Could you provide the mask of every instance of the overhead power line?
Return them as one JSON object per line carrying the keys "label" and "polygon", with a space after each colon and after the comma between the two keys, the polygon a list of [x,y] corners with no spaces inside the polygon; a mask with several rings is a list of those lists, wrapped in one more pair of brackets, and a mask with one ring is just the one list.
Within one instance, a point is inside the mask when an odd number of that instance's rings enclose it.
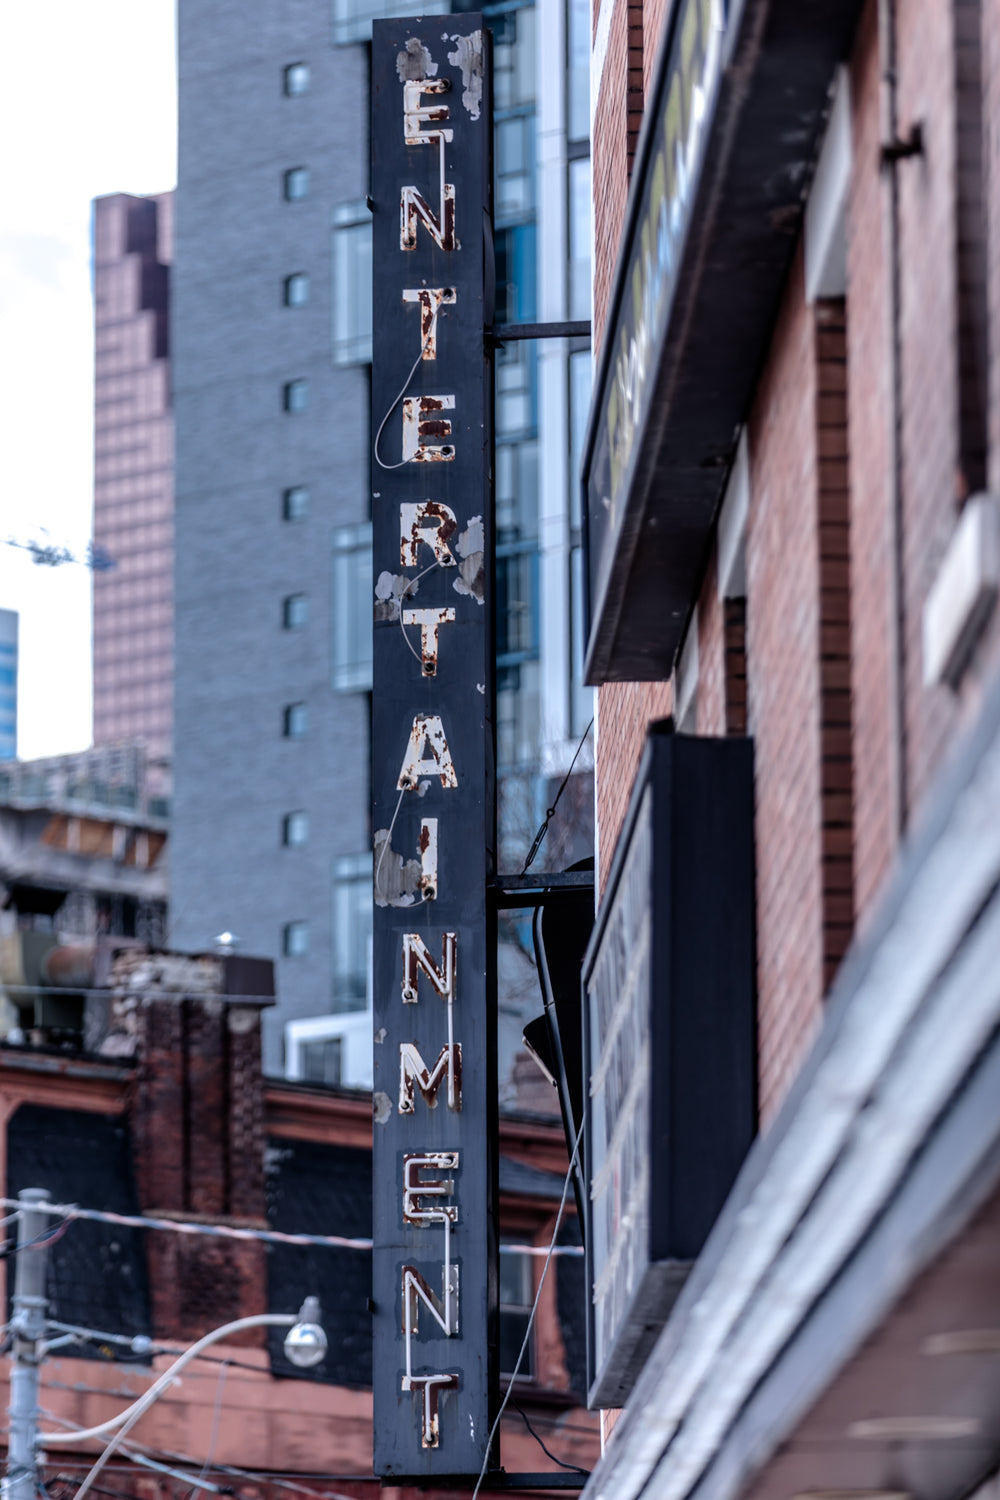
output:
{"label": "overhead power line", "polygon": [[[64,1218],[68,1222],[76,1219],[107,1223],[121,1226],[270,1243],[368,1250],[372,1249],[372,1238],[288,1233],[272,1230],[242,1228],[216,1224],[196,1223],[82,1208],[76,1205],[57,1205],[45,1203],[41,1208],[44,1213]],[[504,1244],[499,1247],[502,1254],[518,1254],[544,1257],[550,1255],[579,1257],[584,1254],[581,1246],[563,1245],[552,1248],[523,1244]],[[17,1200],[0,1198],[0,1207],[17,1206]]]}

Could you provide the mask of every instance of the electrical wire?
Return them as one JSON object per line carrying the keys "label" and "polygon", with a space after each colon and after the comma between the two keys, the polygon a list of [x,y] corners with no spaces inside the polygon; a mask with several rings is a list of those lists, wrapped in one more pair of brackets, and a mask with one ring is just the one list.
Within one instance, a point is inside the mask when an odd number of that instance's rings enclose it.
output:
{"label": "electrical wire", "polygon": [[220,1364],[217,1380],[212,1422],[208,1451],[200,1476],[200,1480],[204,1480],[212,1464],[215,1454],[218,1437],[222,1398],[228,1367],[228,1360]]}
{"label": "electrical wire", "polygon": [[546,814],[536,833],[521,871],[522,876],[527,873],[537,854],[547,832],[549,824],[555,812],[563,792],[570,778],[579,755],[594,723],[594,718],[592,717],[580,740],[569,767],[558,790],[552,805],[547,809]]}
{"label": "electrical wire", "polygon": [[528,1431],[548,1458],[562,1468],[589,1477],[589,1472],[578,1465],[565,1462],[552,1453],[540,1436],[535,1430],[525,1411],[513,1400],[509,1403],[515,1411],[520,1415]]}
{"label": "electrical wire", "polygon": [[[45,1231],[46,1243],[55,1243],[73,1219],[195,1235],[203,1235],[269,1243],[367,1250],[373,1247],[372,1238],[322,1235],[239,1228],[229,1226],[162,1219],[139,1215],[128,1215],[83,1208],[78,1205],[59,1205],[47,1203],[33,1206],[34,1211],[42,1211],[51,1215],[66,1217],[67,1223],[55,1231]],[[583,1256],[583,1249],[578,1246],[557,1246],[550,1252],[546,1247],[526,1245],[501,1245],[501,1253],[541,1256],[551,1254],[574,1257]],[[25,1249],[34,1244],[42,1243],[42,1236],[19,1248]],[[0,1207],[18,1200],[0,1199]],[[0,1246],[0,1259],[4,1252]]]}
{"label": "electrical wire", "polygon": [[384,428],[395,408],[403,398],[423,357],[424,345],[422,340],[420,349],[402,387],[385,414],[378,428],[373,447],[373,451],[376,462],[382,470],[389,471],[401,468],[410,460],[404,458],[398,463],[386,464],[379,455],[379,445]]}
{"label": "electrical wire", "polygon": [[524,1338],[504,1396],[488,1437],[482,1467],[470,1500],[477,1500],[485,1477],[495,1437],[505,1410],[512,1397],[515,1382],[528,1347],[534,1320],[549,1267],[556,1249],[556,1241],[580,1146],[584,1126],[582,1122],[576,1138],[564,1181],[562,1193],[548,1250],[530,1312]]}

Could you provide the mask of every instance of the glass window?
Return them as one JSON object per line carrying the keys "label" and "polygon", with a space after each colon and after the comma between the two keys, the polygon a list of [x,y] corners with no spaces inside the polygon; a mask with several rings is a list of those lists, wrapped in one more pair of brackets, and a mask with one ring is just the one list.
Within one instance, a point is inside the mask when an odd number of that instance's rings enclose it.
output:
{"label": "glass window", "polygon": [[283,828],[282,832],[283,844],[287,846],[300,846],[307,843],[309,835],[309,821],[308,814],[303,811],[296,811],[286,815],[283,820]]}
{"label": "glass window", "polygon": [[333,688],[343,691],[369,691],[372,685],[372,611],[373,587],[371,522],[339,528],[333,533],[333,577],[332,582],[333,628]]}
{"label": "glass window", "polygon": [[338,1037],[303,1042],[300,1048],[301,1081],[333,1087],[340,1086],[343,1074],[343,1039]]}
{"label": "glass window", "polygon": [[356,855],[338,857],[334,862],[333,891],[333,962],[332,991],[333,1009],[338,1012],[363,1011],[369,1005],[372,931],[372,856],[370,850]]}
{"label": "glass window", "polygon": [[285,597],[282,603],[282,622],[285,629],[301,629],[308,623],[308,596],[300,593],[291,595]]}
{"label": "glass window", "polygon": [[496,617],[496,652],[498,668],[512,665],[538,655],[537,601],[538,555],[536,541],[532,540],[497,546],[495,585]]}
{"label": "glass window", "polygon": [[569,317],[574,320],[590,319],[591,313],[591,164],[589,158],[581,157],[569,162],[569,244],[570,252],[569,275]]}
{"label": "glass window", "polygon": [[[512,1376],[528,1331],[530,1315],[534,1297],[534,1280],[531,1256],[503,1250],[499,1256],[499,1291],[500,1335],[499,1361],[501,1375]],[[518,1369],[518,1378],[530,1378],[534,1372],[530,1339]],[[501,1245],[511,1245],[520,1242],[507,1234],[501,1237]]]}
{"label": "glass window", "polygon": [[339,205],[334,211],[332,247],[333,275],[333,364],[363,363],[371,361],[372,319],[372,241],[371,218],[365,200]]}
{"label": "glass window", "polygon": [[285,306],[296,307],[305,305],[309,298],[309,278],[306,273],[298,272],[284,278],[283,285],[283,301]]}
{"label": "glass window", "polygon": [[589,415],[592,381],[592,356],[589,348],[572,352],[569,357],[570,439],[570,527],[577,531],[581,523],[581,506],[580,477],[584,442]]}
{"label": "glass window", "polygon": [[332,13],[332,41],[334,45],[371,41],[371,24],[373,19],[394,16],[417,16],[447,14],[451,9],[450,0],[390,0],[350,0],[333,0]]}
{"label": "glass window", "polygon": [[282,936],[282,945],[283,953],[287,956],[305,956],[309,951],[309,924],[302,919],[285,924]]}
{"label": "glass window", "polygon": [[284,197],[287,201],[294,201],[301,200],[307,197],[309,193],[309,169],[304,166],[298,166],[285,171],[283,179]]}
{"label": "glass window", "polygon": [[495,127],[495,212],[498,220],[526,215],[532,211],[535,199],[534,186],[534,115],[528,112],[497,120]]}
{"label": "glass window", "polygon": [[282,498],[282,511],[283,519],[290,521],[303,519],[308,512],[309,492],[307,488],[302,486],[295,486],[284,490]]}
{"label": "glass window", "polygon": [[308,63],[298,62],[286,66],[283,71],[283,91],[286,96],[295,96],[304,94],[308,91],[310,82],[310,69]]}
{"label": "glass window", "polygon": [[567,0],[567,47],[568,59],[567,94],[567,135],[570,140],[580,140],[590,137],[590,80],[591,12],[590,0]]}
{"label": "glass window", "polygon": [[490,18],[494,39],[494,104],[497,111],[533,104],[536,96],[536,17],[534,4],[506,9]]}
{"label": "glass window", "polygon": [[285,738],[297,738],[304,737],[308,729],[308,708],[306,703],[300,702],[287,705],[283,712],[283,732]]}
{"label": "glass window", "polygon": [[300,413],[305,410],[308,402],[308,388],[307,381],[302,378],[284,383],[282,390],[283,409],[289,413]]}
{"label": "glass window", "polygon": [[536,227],[533,222],[498,230],[495,235],[496,287],[496,323],[532,322],[536,320],[537,297],[536,254]]}

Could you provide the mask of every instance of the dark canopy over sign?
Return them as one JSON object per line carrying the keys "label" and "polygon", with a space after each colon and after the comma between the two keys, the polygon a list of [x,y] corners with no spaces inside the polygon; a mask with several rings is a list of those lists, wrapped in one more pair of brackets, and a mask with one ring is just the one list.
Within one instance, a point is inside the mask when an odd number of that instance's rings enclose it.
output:
{"label": "dark canopy over sign", "polygon": [[587,681],[663,679],[671,670],[703,575],[716,510],[771,334],[777,304],[798,238],[808,180],[828,108],[833,77],[852,36],[860,0],[674,0],[648,105],[598,368],[583,465],[588,627]]}
{"label": "dark canopy over sign", "polygon": [[374,1468],[392,1478],[477,1474],[487,1451],[494,1376],[488,1352],[495,1300],[494,1161],[496,1087],[486,891],[494,844],[492,627],[487,585],[492,576],[490,365],[483,336],[493,310],[484,304],[486,246],[490,243],[491,123],[488,38],[477,15],[374,22],[372,68],[374,287],[372,404],[375,607],[373,723],[374,871]]}

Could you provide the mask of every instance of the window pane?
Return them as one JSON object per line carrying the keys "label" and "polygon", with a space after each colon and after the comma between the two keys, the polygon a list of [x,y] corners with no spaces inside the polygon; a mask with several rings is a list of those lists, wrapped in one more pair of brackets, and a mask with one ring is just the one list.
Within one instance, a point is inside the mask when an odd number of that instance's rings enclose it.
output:
{"label": "window pane", "polygon": [[581,140],[590,136],[590,62],[591,16],[590,0],[567,0],[567,40],[568,62],[567,95],[567,134],[570,140]]}
{"label": "window pane", "polygon": [[580,158],[569,162],[569,239],[570,243],[569,294],[570,318],[576,320],[589,319],[591,311],[591,260],[590,245],[591,223],[591,166],[589,158]]}
{"label": "window pane", "polygon": [[335,364],[370,362],[372,327],[372,236],[370,215],[364,201],[340,206],[335,212],[332,248],[333,264],[333,360]]}
{"label": "window pane", "polygon": [[296,811],[285,816],[283,823],[283,843],[287,846],[297,846],[304,845],[308,840],[309,825],[308,814],[303,811]]}
{"label": "window pane", "polygon": [[308,302],[309,294],[309,279],[306,274],[301,272],[292,274],[284,279],[283,286],[283,301],[286,306],[295,307],[304,305]]}
{"label": "window pane", "polygon": [[310,70],[307,64],[300,62],[286,66],[283,75],[284,92],[286,96],[301,95],[308,91],[310,79]]}
{"label": "window pane", "polygon": [[304,736],[308,728],[308,709],[306,703],[296,703],[287,706],[284,711],[283,722],[283,730],[285,737],[295,738]]}
{"label": "window pane", "polygon": [[308,510],[309,493],[307,488],[300,486],[295,486],[283,491],[282,510],[283,518],[290,521],[304,518]]}
{"label": "window pane", "polygon": [[[499,1257],[500,1370],[503,1375],[512,1376],[528,1331],[530,1313],[534,1295],[534,1281],[531,1257],[522,1254],[501,1253]],[[533,1371],[531,1340],[518,1367],[518,1378],[531,1376]],[[512,1244],[510,1236],[501,1236],[501,1244]]]}
{"label": "window pane", "polygon": [[373,588],[371,523],[339,528],[334,532],[332,593],[333,615],[333,687],[342,691],[368,691],[372,685],[372,610]]}
{"label": "window pane", "polygon": [[299,629],[304,627],[308,620],[308,597],[304,594],[295,594],[286,597],[283,601],[282,612],[283,625],[287,629]]}
{"label": "window pane", "polygon": [[290,413],[300,413],[306,409],[308,398],[308,388],[307,383],[303,378],[285,383],[282,389],[283,410]]}
{"label": "window pane", "polygon": [[335,46],[359,41],[371,42],[371,23],[373,19],[394,16],[414,16],[447,14],[451,8],[449,0],[381,0],[333,0],[332,13],[332,41]]}
{"label": "window pane", "polygon": [[333,1009],[340,1012],[365,1010],[368,1004],[371,955],[372,911],[372,856],[370,851],[351,856],[343,856],[335,860],[333,890]]}
{"label": "window pane", "polygon": [[309,950],[309,932],[308,923],[304,921],[294,921],[285,925],[283,932],[283,951],[286,956],[305,956]]}
{"label": "window pane", "polygon": [[570,432],[570,521],[573,528],[579,528],[581,521],[580,477],[584,439],[589,415],[592,381],[592,356],[590,350],[580,350],[571,354],[569,360]]}
{"label": "window pane", "polygon": [[301,1044],[301,1074],[303,1081],[334,1087],[340,1086],[342,1080],[343,1046],[341,1038],[330,1038]]}
{"label": "window pane", "polygon": [[287,201],[294,201],[306,198],[309,192],[309,169],[303,166],[299,166],[286,171],[284,175],[284,196]]}

